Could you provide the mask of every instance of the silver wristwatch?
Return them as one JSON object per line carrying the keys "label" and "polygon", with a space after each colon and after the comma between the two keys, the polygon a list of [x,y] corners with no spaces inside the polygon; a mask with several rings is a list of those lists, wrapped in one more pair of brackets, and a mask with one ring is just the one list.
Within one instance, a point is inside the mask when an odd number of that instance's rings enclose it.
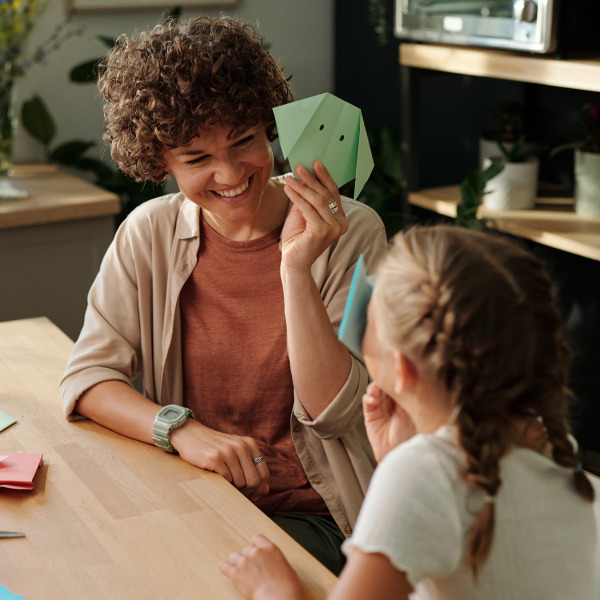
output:
{"label": "silver wristwatch", "polygon": [[176,451],[169,441],[170,433],[176,428],[181,426],[186,422],[188,418],[195,418],[191,409],[176,405],[166,405],[156,415],[153,428],[153,439],[156,445],[166,451],[172,453]]}

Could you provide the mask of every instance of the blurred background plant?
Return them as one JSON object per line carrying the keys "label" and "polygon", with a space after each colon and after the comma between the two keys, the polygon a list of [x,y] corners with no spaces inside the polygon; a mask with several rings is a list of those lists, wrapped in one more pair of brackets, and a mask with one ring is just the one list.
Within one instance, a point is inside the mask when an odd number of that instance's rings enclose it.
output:
{"label": "blurred background plant", "polygon": [[487,183],[504,169],[506,163],[502,160],[494,160],[487,168],[483,169],[474,168],[469,170],[461,184],[461,199],[457,207],[456,225],[467,228],[482,230],[486,227],[486,219],[477,217],[478,208],[482,204],[482,200]]}
{"label": "blurred background plant", "polygon": [[388,238],[399,231],[403,226],[402,203],[402,152],[400,131],[396,128],[389,126],[384,126],[379,128],[368,127],[367,131],[374,160],[374,167],[370,177],[359,196],[359,200],[371,207],[377,212],[384,222]]}
{"label": "blurred background plant", "polygon": [[[23,103],[21,114],[23,125],[29,134],[43,145],[46,157],[48,161],[75,171],[88,179],[93,183],[118,195],[121,203],[121,210],[116,220],[116,227],[136,207],[145,201],[165,193],[165,183],[157,184],[150,182],[138,182],[123,173],[113,164],[88,156],[88,151],[97,144],[93,141],[71,140],[54,147],[51,145],[56,133],[55,120],[44,100],[38,96],[34,96]],[[105,58],[107,53],[118,43],[118,38],[95,34],[95,39],[106,48],[106,54],[99,57],[87,60],[71,68],[69,78],[72,82],[80,84],[93,84],[97,82],[99,65]],[[163,19],[177,18],[181,16],[181,8],[177,7],[163,15]]]}
{"label": "blurred background plant", "polygon": [[393,6],[390,6],[387,0],[368,0],[367,10],[369,22],[373,29],[377,37],[379,44],[384,45],[394,38],[392,29],[393,17]]}
{"label": "blurred background plant", "polygon": [[33,64],[44,62],[48,54],[57,49],[70,38],[82,33],[82,29],[74,29],[69,26],[73,14],[68,12],[65,20],[58,25],[42,43],[32,50],[27,50],[27,42],[32,30],[49,4],[50,0],[0,0],[0,175],[9,175],[12,171],[14,139],[16,123],[15,116],[15,85],[18,79],[23,76]]}

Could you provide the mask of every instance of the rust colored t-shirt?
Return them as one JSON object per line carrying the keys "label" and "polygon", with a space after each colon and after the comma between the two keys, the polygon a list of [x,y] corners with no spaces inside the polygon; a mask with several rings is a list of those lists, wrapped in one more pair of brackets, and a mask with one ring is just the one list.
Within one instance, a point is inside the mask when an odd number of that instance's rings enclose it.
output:
{"label": "rust colored t-shirt", "polygon": [[290,512],[325,515],[329,514],[324,501],[308,482],[291,437],[290,422],[293,400],[293,386],[287,350],[283,293],[280,275],[281,252],[279,246],[281,227],[258,239],[245,242],[232,241],[220,235],[201,218],[200,245],[197,264],[183,288],[180,299],[182,325],[184,404],[191,409],[201,423],[218,431],[255,438],[266,459],[270,473],[269,494],[255,502],[267,514]]}

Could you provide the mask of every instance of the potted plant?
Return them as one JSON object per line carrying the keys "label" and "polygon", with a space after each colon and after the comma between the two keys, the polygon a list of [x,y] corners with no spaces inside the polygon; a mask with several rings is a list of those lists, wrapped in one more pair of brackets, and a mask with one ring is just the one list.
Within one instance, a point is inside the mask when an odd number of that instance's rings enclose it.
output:
{"label": "potted plant", "polygon": [[538,158],[534,154],[538,151],[534,146],[526,144],[525,135],[521,135],[515,143],[509,147],[498,141],[499,156],[489,156],[484,159],[484,168],[498,162],[504,162],[504,169],[495,177],[488,182],[483,202],[485,207],[494,210],[521,210],[532,209],[536,203],[539,164]]}
{"label": "potted plant", "polygon": [[566,149],[574,149],[575,153],[574,160],[574,184],[575,212],[583,216],[600,217],[600,106],[593,103],[587,103],[575,113],[575,119],[579,122],[581,130],[578,135],[578,140],[558,146],[551,153],[551,157]]}
{"label": "potted plant", "polygon": [[502,143],[505,148],[511,149],[516,142],[524,133],[524,111],[523,106],[520,102],[514,101],[498,102],[490,112],[493,116],[493,126],[482,133],[479,142],[479,165],[482,169],[484,161],[488,156],[495,156],[498,152],[498,144]]}

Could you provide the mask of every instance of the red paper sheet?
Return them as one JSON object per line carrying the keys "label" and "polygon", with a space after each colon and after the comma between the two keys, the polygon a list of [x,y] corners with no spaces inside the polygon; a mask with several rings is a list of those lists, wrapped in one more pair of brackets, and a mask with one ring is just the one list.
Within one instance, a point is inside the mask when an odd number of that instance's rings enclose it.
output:
{"label": "red paper sheet", "polygon": [[43,458],[43,453],[37,453],[19,452],[13,453],[4,453],[0,452],[0,487],[23,490],[33,490],[33,478],[38,468],[42,464]]}

